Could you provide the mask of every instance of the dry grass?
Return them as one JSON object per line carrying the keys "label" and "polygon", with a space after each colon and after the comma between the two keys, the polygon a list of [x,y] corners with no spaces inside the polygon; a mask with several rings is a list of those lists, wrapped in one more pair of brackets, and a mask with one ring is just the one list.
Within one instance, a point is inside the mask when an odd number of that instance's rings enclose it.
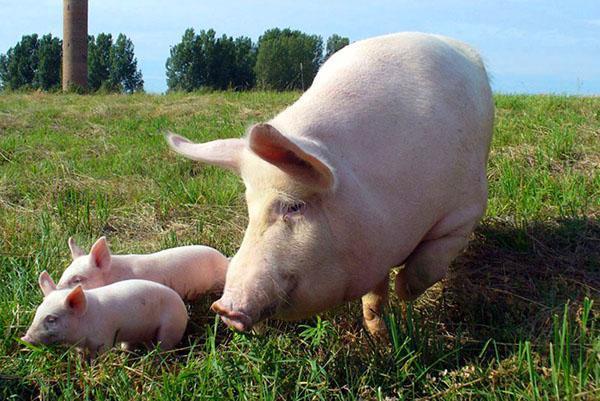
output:
{"label": "dry grass", "polygon": [[253,122],[265,120],[294,100],[298,93],[252,93],[66,96],[35,93],[0,95],[0,333],[0,399],[261,399],[266,400],[313,399],[533,400],[544,399],[597,400],[600,377],[600,335],[597,331],[600,279],[600,99],[541,96],[496,96],[496,129],[489,165],[490,197],[488,212],[466,251],[453,264],[450,275],[412,306],[391,302],[385,317],[392,334],[391,345],[375,344],[362,328],[359,302],[351,303],[312,320],[292,323],[269,322],[258,336],[234,334],[219,324],[208,310],[209,298],[190,305],[191,322],[180,350],[163,354],[157,350],[132,353],[110,352],[90,365],[65,348],[30,349],[17,342],[41,297],[34,282],[44,268],[57,277],[69,261],[66,239],[71,235],[88,247],[99,235],[107,235],[114,252],[148,252],[181,244],[203,243],[234,255],[247,222],[240,181],[229,173],[179,158],[168,151],[161,134],[169,129],[199,140],[238,136]]}

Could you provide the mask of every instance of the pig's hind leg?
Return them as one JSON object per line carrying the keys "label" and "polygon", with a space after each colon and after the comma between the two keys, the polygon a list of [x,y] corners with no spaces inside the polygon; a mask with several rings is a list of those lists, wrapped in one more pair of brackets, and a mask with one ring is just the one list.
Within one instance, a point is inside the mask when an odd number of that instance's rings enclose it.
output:
{"label": "pig's hind leg", "polygon": [[400,300],[411,301],[415,299],[446,275],[450,264],[467,244],[469,237],[484,211],[483,207],[479,206],[459,210],[455,212],[438,222],[406,260],[405,267],[398,272],[395,283],[395,290]]}

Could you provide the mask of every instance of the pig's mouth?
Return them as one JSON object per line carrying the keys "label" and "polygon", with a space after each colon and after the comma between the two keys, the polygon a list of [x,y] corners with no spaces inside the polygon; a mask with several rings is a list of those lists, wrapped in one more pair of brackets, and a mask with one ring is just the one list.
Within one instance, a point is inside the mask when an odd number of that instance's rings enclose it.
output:
{"label": "pig's mouth", "polygon": [[291,295],[297,287],[297,282],[294,280],[291,284],[286,297],[274,301],[261,309],[255,316],[242,310],[234,310],[225,305],[222,298],[214,302],[211,307],[211,310],[220,315],[223,322],[230,327],[241,332],[250,330],[253,325],[276,314],[290,305],[289,302]]}
{"label": "pig's mouth", "polygon": [[256,319],[257,320],[252,319],[248,314],[242,311],[236,311],[227,309],[220,301],[217,301],[212,304],[211,309],[216,313],[220,315],[222,321],[228,326],[233,328],[238,331],[242,332],[250,330],[254,324],[271,316],[274,315],[278,308],[278,303],[274,303],[261,310]]}
{"label": "pig's mouth", "polygon": [[211,305],[211,309],[216,313],[220,315],[223,322],[229,326],[232,327],[238,331],[244,331],[248,330],[252,327],[253,323],[251,318],[247,314],[243,312],[230,310],[223,306],[219,299]]}

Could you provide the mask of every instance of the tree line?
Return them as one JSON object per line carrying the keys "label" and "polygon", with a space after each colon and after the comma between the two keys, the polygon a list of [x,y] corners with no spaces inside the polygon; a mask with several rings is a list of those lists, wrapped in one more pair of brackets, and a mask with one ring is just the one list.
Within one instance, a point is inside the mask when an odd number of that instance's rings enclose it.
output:
{"label": "tree line", "polygon": [[[284,90],[305,89],[309,87],[322,63],[337,51],[349,44],[349,39],[335,34],[329,37],[324,48],[322,36],[306,34],[298,30],[273,28],[268,30],[254,43],[250,38],[243,36],[235,38],[225,35],[218,37],[213,29],[196,32],[190,28],[185,31],[180,42],[171,47],[166,63],[167,86],[169,91],[191,91],[201,89],[224,90],[245,90],[255,88],[271,90]],[[61,87],[62,40],[49,34],[40,37],[36,34],[24,35],[21,40],[5,54],[0,54],[0,89],[15,90],[31,89],[38,90],[55,90]],[[133,92],[143,90],[143,76],[137,65],[132,41],[121,33],[114,41],[111,34],[100,33],[97,37],[89,36],[88,45],[88,91],[99,91]]]}
{"label": "tree line", "polygon": [[[5,54],[0,54],[0,89],[15,90],[25,90],[29,89],[50,91],[57,90],[61,87],[62,50],[62,40],[49,34],[40,37],[36,34],[24,35],[21,40]],[[137,67],[137,60],[134,54],[134,47],[132,41],[123,34],[119,34],[114,41],[111,34],[100,33],[97,37],[88,36],[88,91],[95,91],[101,90],[115,92],[126,92],[130,93],[143,90],[143,79],[141,71]]]}
{"label": "tree line", "polygon": [[217,37],[214,29],[202,30],[197,33],[191,27],[185,31],[180,43],[172,47],[166,63],[167,84],[170,91],[190,91],[204,88],[221,90],[226,89],[242,90],[257,87],[262,89],[279,90],[305,89],[310,86],[321,64],[334,53],[349,44],[349,39],[335,34],[328,38],[324,55],[323,40],[319,35],[310,35],[297,30],[275,28],[268,30],[260,36],[257,43],[253,43],[251,39],[243,36],[235,38],[224,35]]}

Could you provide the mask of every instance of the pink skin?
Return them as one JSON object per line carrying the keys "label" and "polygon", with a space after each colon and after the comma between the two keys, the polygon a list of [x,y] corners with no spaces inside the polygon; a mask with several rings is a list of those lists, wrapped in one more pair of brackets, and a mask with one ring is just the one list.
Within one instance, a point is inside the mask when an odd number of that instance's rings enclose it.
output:
{"label": "pink skin", "polygon": [[89,352],[92,357],[108,349],[115,343],[121,343],[127,347],[137,344],[159,343],[162,349],[171,349],[181,340],[187,323],[187,310],[178,294],[169,288],[160,284],[144,280],[127,280],[91,290],[84,290],[80,284],[73,289],[59,290],[45,270],[39,277],[39,284],[44,294],[44,300],[37,310],[33,321],[22,340],[32,344],[61,344],[74,345]]}
{"label": "pink skin", "polygon": [[212,307],[226,323],[238,330],[247,330],[255,323],[267,317],[298,320],[362,296],[364,321],[371,333],[378,334],[386,329],[380,314],[387,297],[389,269],[404,265],[396,277],[395,289],[400,300],[413,300],[446,275],[450,262],[460,253],[487,206],[486,166],[492,134],[494,110],[487,74],[478,53],[466,44],[442,36],[408,32],[377,37],[353,43],[335,54],[320,69],[311,87],[298,100],[267,123],[253,126],[245,137],[197,144],[171,133],[166,140],[175,151],[191,159],[227,168],[240,175],[245,184],[249,221],[241,246],[229,264],[223,296]]}
{"label": "pink skin", "polygon": [[92,245],[89,255],[77,246],[71,237],[68,242],[73,260],[63,273],[57,287],[61,289],[74,287],[81,284],[84,289],[91,289],[129,279],[142,279],[161,283],[173,289],[184,299],[192,300],[207,293],[218,293],[222,290],[229,261],[225,256],[211,247],[198,245],[173,248],[150,254],[116,255],[111,254],[105,237],[101,237]]}
{"label": "pink skin", "polygon": [[23,336],[22,335],[21,340],[26,342],[29,343],[34,344],[34,339],[30,337],[27,334]]}

